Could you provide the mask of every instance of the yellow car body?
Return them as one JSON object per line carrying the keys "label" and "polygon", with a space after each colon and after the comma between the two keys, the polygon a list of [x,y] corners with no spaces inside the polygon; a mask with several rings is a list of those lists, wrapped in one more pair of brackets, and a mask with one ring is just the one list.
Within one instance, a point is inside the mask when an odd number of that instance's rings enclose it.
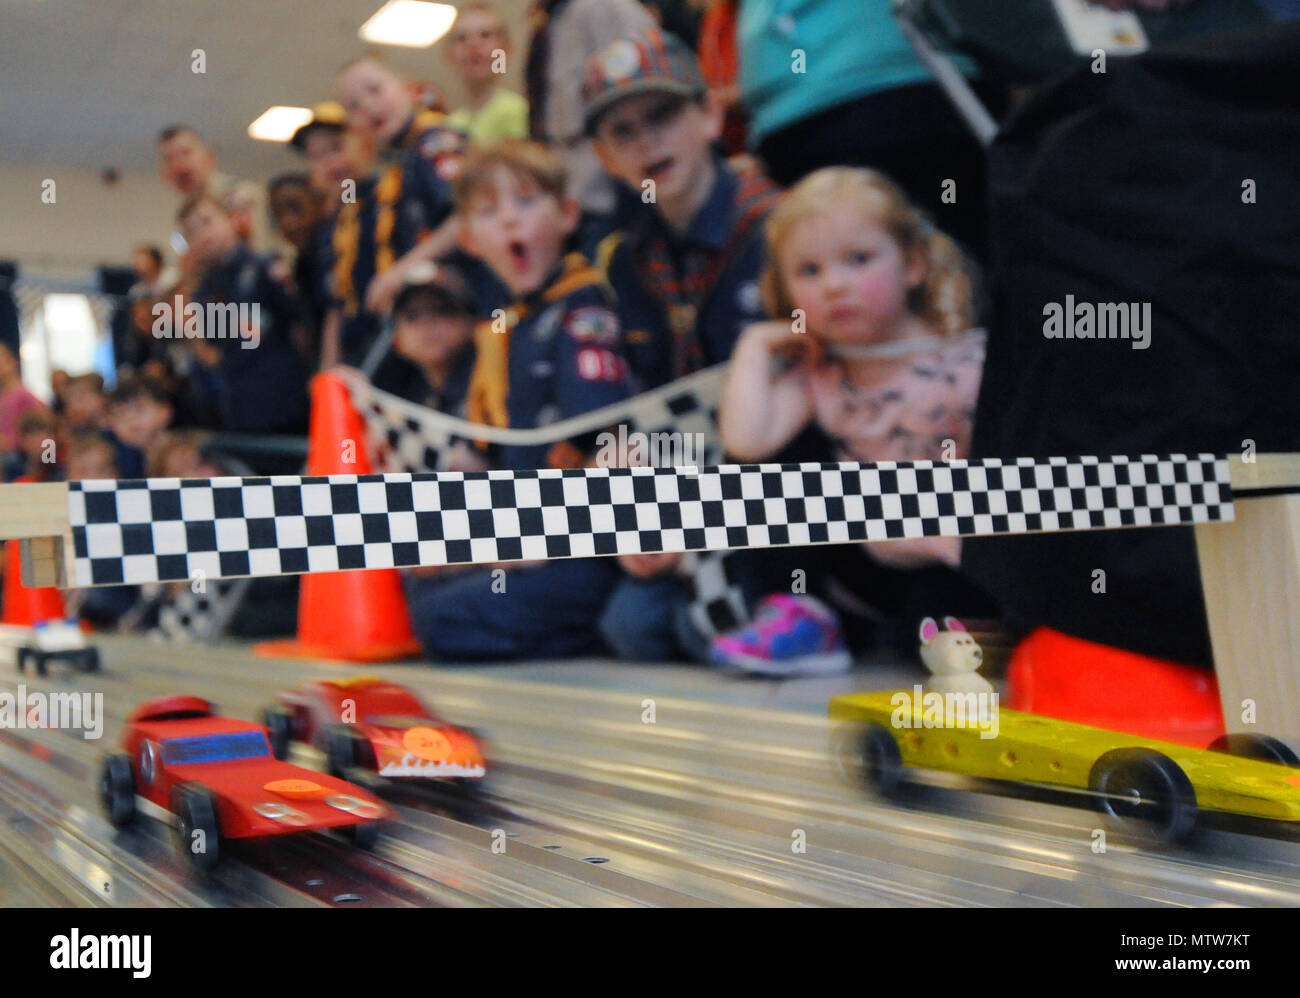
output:
{"label": "yellow car body", "polygon": [[877,723],[895,736],[904,766],[953,772],[974,777],[1032,783],[1088,790],[1092,766],[1105,753],[1115,749],[1148,748],[1166,755],[1181,768],[1194,788],[1197,808],[1280,821],[1300,821],[1300,770],[1273,762],[1260,761],[996,707],[981,721],[977,711],[963,712],[955,701],[946,701],[942,710],[916,711],[916,693],[899,690],[842,695],[829,701],[830,720],[851,726]]}

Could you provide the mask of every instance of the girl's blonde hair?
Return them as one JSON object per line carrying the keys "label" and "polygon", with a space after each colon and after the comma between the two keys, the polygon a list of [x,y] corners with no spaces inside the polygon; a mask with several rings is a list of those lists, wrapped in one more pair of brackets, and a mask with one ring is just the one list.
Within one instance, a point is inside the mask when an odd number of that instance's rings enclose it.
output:
{"label": "girl's blonde hair", "polygon": [[797,305],[789,296],[778,262],[778,252],[794,225],[811,217],[833,211],[837,213],[856,208],[877,219],[885,227],[907,258],[918,249],[925,257],[927,268],[924,282],[909,292],[907,306],[946,335],[957,335],[974,325],[976,271],[953,240],[936,228],[926,215],[914,206],[898,186],[876,170],[843,166],[822,168],[809,175],[791,188],[766,220],[767,263],[760,284],[765,306],[773,317],[789,316]]}

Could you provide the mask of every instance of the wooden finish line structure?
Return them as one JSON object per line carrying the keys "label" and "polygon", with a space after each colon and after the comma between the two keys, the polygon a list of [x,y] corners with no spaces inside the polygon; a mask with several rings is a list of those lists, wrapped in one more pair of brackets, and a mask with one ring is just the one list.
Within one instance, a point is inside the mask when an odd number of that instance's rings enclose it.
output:
{"label": "wooden finish line structure", "polygon": [[1243,699],[1255,701],[1258,730],[1300,736],[1300,453],[1245,458],[1199,455],[1034,458],[862,463],[382,474],[357,476],[118,480],[0,486],[0,538],[19,540],[24,585],[78,587],[388,568],[665,552],[1169,526],[1194,527],[1221,695],[1229,730],[1238,730]]}

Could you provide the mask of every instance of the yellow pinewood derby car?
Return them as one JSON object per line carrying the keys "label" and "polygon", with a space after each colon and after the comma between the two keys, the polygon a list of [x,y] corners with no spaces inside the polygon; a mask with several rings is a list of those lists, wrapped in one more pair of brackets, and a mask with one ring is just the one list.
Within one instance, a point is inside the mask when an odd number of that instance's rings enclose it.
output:
{"label": "yellow pinewood derby car", "polygon": [[1182,841],[1195,830],[1199,810],[1287,822],[1300,822],[1300,758],[1283,742],[1265,735],[1225,735],[1205,750],[996,707],[984,694],[924,692],[918,686],[912,691],[885,691],[838,696],[829,702],[829,717],[836,723],[831,740],[832,758],[841,774],[879,796],[891,797],[899,786],[903,767],[946,771],[974,777],[1088,792],[1101,812],[1123,826],[1163,841]]}

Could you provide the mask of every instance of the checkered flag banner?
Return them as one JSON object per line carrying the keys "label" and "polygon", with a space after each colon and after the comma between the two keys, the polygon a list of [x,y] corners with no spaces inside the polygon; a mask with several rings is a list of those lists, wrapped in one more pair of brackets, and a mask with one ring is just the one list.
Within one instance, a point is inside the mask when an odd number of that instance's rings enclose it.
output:
{"label": "checkered flag banner", "polygon": [[200,643],[214,641],[223,636],[246,594],[251,581],[245,578],[216,581],[202,592],[196,592],[189,586],[184,586],[164,599],[159,607],[157,625],[151,633],[170,641],[182,643]]}
{"label": "checkered flag banner", "polygon": [[716,427],[716,412],[726,365],[717,365],[622,402],[533,429],[495,428],[469,422],[408,401],[375,388],[359,371],[343,372],[354,405],[366,424],[369,447],[378,467],[385,471],[418,473],[444,470],[451,448],[458,442],[481,440],[497,444],[523,446],[554,444],[615,427],[626,428],[626,434],[699,434],[705,445],[700,464],[715,464],[720,457]]}
{"label": "checkered flag banner", "polygon": [[[715,465],[723,459],[715,420],[725,368],[725,363],[690,375],[660,388],[574,418],[527,430],[486,427],[444,414],[375,388],[360,371],[343,372],[355,409],[362,415],[366,428],[368,450],[377,468],[389,472],[423,473],[444,470],[456,443],[477,440],[516,445],[553,444],[617,426],[629,437],[638,432],[649,442],[649,464],[659,464],[666,448],[653,445],[658,440],[702,442],[701,448],[690,448],[698,464]],[[742,592],[731,576],[727,551],[702,553],[687,567],[693,593],[688,612],[699,633],[707,637],[729,630],[749,619],[749,612]]]}
{"label": "checkered flag banner", "polygon": [[771,465],[688,468],[598,468],[356,476],[123,480],[91,480],[69,483],[69,512],[74,548],[73,585],[82,586],[399,567],[853,542],[937,536],[974,536],[1191,524],[1232,519],[1229,461],[1212,455],[1163,456]]}

